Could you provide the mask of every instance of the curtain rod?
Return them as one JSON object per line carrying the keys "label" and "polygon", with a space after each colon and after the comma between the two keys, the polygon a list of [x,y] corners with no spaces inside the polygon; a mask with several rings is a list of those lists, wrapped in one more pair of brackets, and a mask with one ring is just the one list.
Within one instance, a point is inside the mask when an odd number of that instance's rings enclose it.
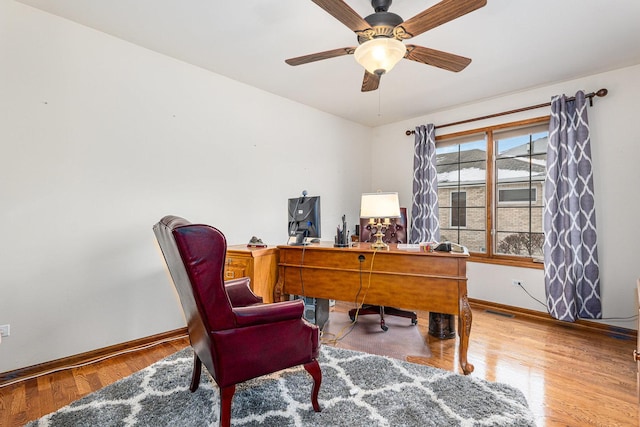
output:
{"label": "curtain rod", "polygon": [[[442,128],[481,120],[511,114],[534,109],[550,106],[551,102],[539,104],[521,108],[492,114],[488,115],[445,124],[436,126],[434,128]],[[589,105],[593,106],[593,96],[603,97],[608,94],[608,90],[605,88],[584,95],[589,99]],[[408,136],[415,134],[415,130],[406,130],[404,134]],[[576,97],[571,97],[567,100],[574,100]]]}

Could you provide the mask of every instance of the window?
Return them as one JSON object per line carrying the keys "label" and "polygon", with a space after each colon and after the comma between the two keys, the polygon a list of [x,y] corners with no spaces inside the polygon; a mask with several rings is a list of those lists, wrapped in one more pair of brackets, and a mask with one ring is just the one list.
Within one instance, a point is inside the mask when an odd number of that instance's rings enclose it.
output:
{"label": "window", "polygon": [[437,137],[436,148],[441,239],[458,243],[467,247],[473,256],[513,262],[528,260],[542,255],[543,233],[544,186],[548,129],[548,117],[529,120]]}

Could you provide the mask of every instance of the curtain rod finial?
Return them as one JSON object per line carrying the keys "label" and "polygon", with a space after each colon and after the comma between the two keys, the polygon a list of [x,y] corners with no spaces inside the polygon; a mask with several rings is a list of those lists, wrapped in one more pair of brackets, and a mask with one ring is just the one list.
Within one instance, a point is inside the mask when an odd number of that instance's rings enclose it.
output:
{"label": "curtain rod finial", "polygon": [[608,94],[608,90],[606,88],[602,88],[596,92],[596,95],[599,97],[603,97],[607,95]]}
{"label": "curtain rod finial", "polygon": [[406,136],[410,136],[411,134],[415,134],[415,131],[413,130],[406,130],[405,133]]}

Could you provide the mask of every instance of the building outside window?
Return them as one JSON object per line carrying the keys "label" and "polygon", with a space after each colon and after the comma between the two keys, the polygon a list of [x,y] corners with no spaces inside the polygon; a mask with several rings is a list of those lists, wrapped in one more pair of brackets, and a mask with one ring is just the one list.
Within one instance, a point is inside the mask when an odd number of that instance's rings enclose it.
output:
{"label": "building outside window", "polygon": [[452,227],[466,227],[466,191],[461,191],[459,192],[451,192],[451,215],[450,215]]}

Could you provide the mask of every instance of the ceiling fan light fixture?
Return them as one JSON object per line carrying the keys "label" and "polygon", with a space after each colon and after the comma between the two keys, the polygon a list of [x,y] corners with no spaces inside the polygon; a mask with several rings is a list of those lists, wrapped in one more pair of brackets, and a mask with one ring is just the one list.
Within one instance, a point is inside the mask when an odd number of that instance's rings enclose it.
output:
{"label": "ceiling fan light fixture", "polygon": [[365,68],[369,73],[380,75],[390,71],[406,54],[406,46],[400,41],[394,38],[380,37],[365,42],[358,46],[354,52],[354,56],[357,62]]}

